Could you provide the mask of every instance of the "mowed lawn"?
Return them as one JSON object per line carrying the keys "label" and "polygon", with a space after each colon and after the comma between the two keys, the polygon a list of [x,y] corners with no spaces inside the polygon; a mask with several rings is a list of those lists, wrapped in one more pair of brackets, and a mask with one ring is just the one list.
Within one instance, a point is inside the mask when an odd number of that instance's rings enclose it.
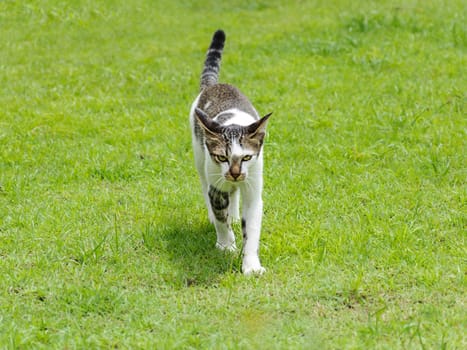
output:
{"label": "mowed lawn", "polygon": [[[467,195],[467,41],[465,1],[323,1],[51,1],[0,1],[0,349],[467,349],[466,277]],[[212,34],[221,27],[227,35],[220,81],[235,84],[251,99],[261,114],[273,112],[265,145],[264,198],[265,207],[260,255],[268,273],[256,278],[241,275],[241,255],[215,251],[215,230],[209,223],[192,157],[188,110],[198,91],[200,71]],[[240,224],[234,226],[241,247]]]}

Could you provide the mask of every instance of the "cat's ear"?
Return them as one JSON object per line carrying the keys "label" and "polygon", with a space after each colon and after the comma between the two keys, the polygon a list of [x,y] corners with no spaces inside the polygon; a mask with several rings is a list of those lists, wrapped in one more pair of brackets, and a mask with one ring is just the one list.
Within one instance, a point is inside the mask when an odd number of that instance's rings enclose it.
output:
{"label": "cat's ear", "polygon": [[263,141],[266,133],[266,128],[268,120],[272,113],[269,113],[257,121],[250,125],[246,127],[247,137],[251,146],[255,149],[260,150],[261,146],[263,145]]}
{"label": "cat's ear", "polygon": [[250,137],[261,136],[259,137],[264,137],[268,120],[269,118],[272,114],[272,112],[266,115],[257,121],[247,127],[247,133],[248,133]]}
{"label": "cat's ear", "polygon": [[195,114],[202,127],[208,132],[212,134],[218,134],[222,132],[222,128],[221,127],[217,122],[212,119],[203,111],[199,108],[195,108]]}

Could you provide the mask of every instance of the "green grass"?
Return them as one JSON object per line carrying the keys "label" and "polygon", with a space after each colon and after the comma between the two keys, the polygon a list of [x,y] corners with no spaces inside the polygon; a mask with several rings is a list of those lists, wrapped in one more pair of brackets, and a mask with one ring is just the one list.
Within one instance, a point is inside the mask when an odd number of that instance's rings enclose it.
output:
{"label": "green grass", "polygon": [[[135,348],[300,349],[466,349],[467,120],[465,111],[467,51],[466,8],[463,1],[229,1],[104,1],[24,1],[0,3],[0,348],[21,349]],[[260,256],[268,274],[247,279],[240,272],[241,257],[215,251],[215,232],[208,222],[192,158],[188,111],[198,89],[199,73],[212,32],[220,27],[228,34],[220,80],[235,84],[249,96],[262,114],[274,111],[265,148],[265,212]]]}

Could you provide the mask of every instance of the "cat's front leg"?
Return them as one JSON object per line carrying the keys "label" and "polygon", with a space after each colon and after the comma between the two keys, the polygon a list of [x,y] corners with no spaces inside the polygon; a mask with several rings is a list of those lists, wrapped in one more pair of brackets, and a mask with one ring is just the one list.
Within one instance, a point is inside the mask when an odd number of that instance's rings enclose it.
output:
{"label": "cat's front leg", "polygon": [[240,203],[239,205],[240,199],[240,191],[237,189],[230,193],[230,201],[228,211],[228,222],[230,223],[241,220],[240,219],[239,213]]}
{"label": "cat's front leg", "polygon": [[216,219],[213,211],[210,198],[209,193],[208,185],[203,183],[202,184],[203,189],[203,193],[205,200],[206,205],[208,212],[208,218],[210,222],[210,223],[215,224]]}
{"label": "cat's front leg", "polygon": [[228,220],[229,204],[230,204],[229,197],[229,193],[222,191],[218,189],[211,185],[208,192],[210,203],[211,209],[214,216],[214,224],[216,231],[217,237],[216,248],[227,251],[234,251],[237,249],[235,243],[235,237],[230,224]]}
{"label": "cat's front leg", "polygon": [[250,193],[245,193],[244,198],[244,203],[242,223],[243,243],[243,252],[242,271],[245,275],[254,274],[261,274],[265,272],[265,270],[261,265],[258,254],[262,216],[262,208],[263,206],[260,194],[253,195]]}

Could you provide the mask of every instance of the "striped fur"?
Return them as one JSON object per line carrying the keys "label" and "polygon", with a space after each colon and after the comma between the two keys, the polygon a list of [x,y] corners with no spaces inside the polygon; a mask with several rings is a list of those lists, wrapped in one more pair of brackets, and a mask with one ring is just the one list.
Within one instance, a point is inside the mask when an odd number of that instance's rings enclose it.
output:
{"label": "striped fur", "polygon": [[221,30],[217,30],[214,34],[212,41],[207,53],[206,58],[201,76],[200,89],[202,90],[209,86],[216,84],[218,80],[221,59],[225,41],[225,33]]}

